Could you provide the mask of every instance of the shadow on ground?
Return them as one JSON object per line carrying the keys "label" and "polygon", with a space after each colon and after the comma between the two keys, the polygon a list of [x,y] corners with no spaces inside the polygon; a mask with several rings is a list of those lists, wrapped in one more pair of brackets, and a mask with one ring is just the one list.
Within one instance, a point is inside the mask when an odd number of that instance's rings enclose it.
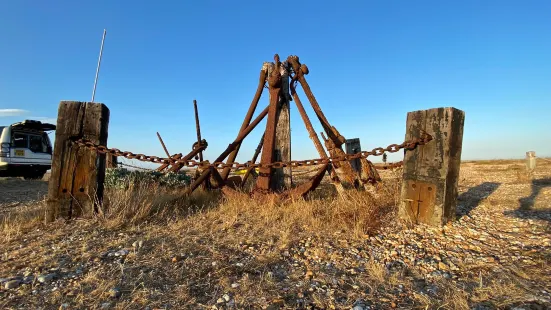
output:
{"label": "shadow on ground", "polygon": [[476,186],[469,188],[467,191],[458,196],[458,200],[459,204],[457,214],[459,218],[469,214],[473,210],[478,207],[482,200],[488,198],[491,194],[497,190],[501,183],[493,182],[484,182]]}
{"label": "shadow on ground", "polygon": [[551,178],[543,178],[541,179],[536,179],[532,180],[531,188],[532,190],[531,194],[529,196],[525,197],[519,199],[519,205],[520,203],[519,209],[524,210],[528,210],[533,208],[534,207],[534,203],[541,190],[545,187],[551,187]]}
{"label": "shadow on ground", "polygon": [[519,208],[515,210],[511,211],[505,211],[504,214],[513,216],[524,219],[536,219],[545,220],[551,223],[551,208],[535,208],[535,201],[543,188],[551,187],[551,178],[547,177],[548,178],[536,179],[532,180],[531,185],[531,193],[529,196],[523,197],[519,199]]}

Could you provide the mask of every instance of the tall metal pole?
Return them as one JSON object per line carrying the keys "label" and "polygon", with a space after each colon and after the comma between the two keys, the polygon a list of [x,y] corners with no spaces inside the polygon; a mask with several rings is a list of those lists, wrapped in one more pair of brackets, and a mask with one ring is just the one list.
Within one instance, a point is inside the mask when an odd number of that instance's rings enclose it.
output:
{"label": "tall metal pole", "polygon": [[104,30],[101,43],[100,51],[97,68],[95,77],[93,89],[92,98],[91,102],[94,102],[95,95],[97,82],[99,73],[102,56],[103,49],[105,37],[106,35],[106,29],[104,29]]}
{"label": "tall metal pole", "polygon": [[160,142],[165,152],[169,159],[170,157],[171,159],[171,156],[165,145],[163,140],[160,135],[158,131],[157,134],[157,135]]}
{"label": "tall metal pole", "polygon": [[[195,116],[196,125],[197,137],[197,139],[200,146],[201,140],[201,136],[199,118],[197,105],[197,101],[195,100],[193,100]],[[202,163],[203,159],[203,155],[202,150],[199,154],[199,159]]]}

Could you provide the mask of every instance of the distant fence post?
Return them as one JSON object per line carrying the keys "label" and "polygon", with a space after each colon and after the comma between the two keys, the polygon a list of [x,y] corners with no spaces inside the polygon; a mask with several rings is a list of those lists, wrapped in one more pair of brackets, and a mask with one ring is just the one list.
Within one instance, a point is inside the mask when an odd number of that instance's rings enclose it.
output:
{"label": "distant fence post", "polygon": [[118,166],[118,157],[111,154],[106,154],[106,168],[117,168]]}
{"label": "distant fence post", "polygon": [[411,112],[407,113],[406,140],[420,137],[423,131],[431,135],[434,139],[425,145],[419,146],[413,150],[405,150],[404,162],[403,181],[401,194],[400,217],[411,220],[415,223],[423,223],[436,226],[442,225],[455,218],[458,190],[458,184],[461,156],[464,119],[464,112],[452,107],[445,107]]}
{"label": "distant fence post", "polygon": [[536,166],[536,155],[535,151],[529,151],[527,152],[526,153],[526,164],[528,172],[531,173],[535,170]]}
{"label": "distant fence post", "polygon": [[46,221],[52,221],[58,218],[70,218],[98,211],[98,205],[103,199],[103,184],[105,176],[106,156],[85,148],[75,145],[72,141],[82,138],[96,144],[107,145],[109,114],[109,109],[103,104],[97,103],[70,101],[61,101],[59,106],[51,172],[49,182]]}

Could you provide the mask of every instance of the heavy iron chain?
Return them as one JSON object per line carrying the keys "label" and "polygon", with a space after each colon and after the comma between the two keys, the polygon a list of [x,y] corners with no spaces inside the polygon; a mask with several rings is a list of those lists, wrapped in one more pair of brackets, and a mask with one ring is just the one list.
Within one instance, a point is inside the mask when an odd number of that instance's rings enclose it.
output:
{"label": "heavy iron chain", "polygon": [[391,169],[398,168],[403,166],[403,161],[398,161],[400,162],[391,163],[381,166],[373,166],[378,170],[386,170]]}
{"label": "heavy iron chain", "polygon": [[[394,153],[403,149],[407,149],[411,150],[420,145],[424,145],[432,140],[432,136],[427,133],[423,132],[420,138],[418,138],[398,144],[391,144],[385,148],[380,147],[372,149],[371,151],[364,151],[353,154],[346,154],[339,156],[306,160],[295,160],[284,162],[275,162],[267,164],[255,163],[250,162],[242,163],[235,162],[231,163],[217,162],[211,163],[207,160],[201,162],[194,160],[179,160],[171,158],[165,158],[140,154],[136,154],[126,151],[121,151],[115,148],[110,148],[87,141],[83,139],[79,139],[71,142],[79,146],[87,148],[101,154],[110,154],[114,156],[137,160],[145,162],[150,162],[160,164],[168,164],[172,165],[177,164],[191,168],[195,167],[208,168],[210,167],[218,169],[226,168],[237,169],[244,169],[263,168],[267,167],[272,168],[295,167],[312,166],[330,163],[334,161],[348,161],[360,158],[366,158],[370,156],[382,156],[385,152]],[[392,169],[391,165],[401,166],[401,162],[385,166]]]}

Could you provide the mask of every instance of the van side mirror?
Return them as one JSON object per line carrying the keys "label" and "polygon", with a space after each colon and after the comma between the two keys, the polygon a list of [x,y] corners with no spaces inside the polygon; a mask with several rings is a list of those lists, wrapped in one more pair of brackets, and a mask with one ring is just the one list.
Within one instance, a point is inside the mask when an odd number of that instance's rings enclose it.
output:
{"label": "van side mirror", "polygon": [[50,146],[47,147],[47,152],[48,154],[52,154],[52,147]]}

